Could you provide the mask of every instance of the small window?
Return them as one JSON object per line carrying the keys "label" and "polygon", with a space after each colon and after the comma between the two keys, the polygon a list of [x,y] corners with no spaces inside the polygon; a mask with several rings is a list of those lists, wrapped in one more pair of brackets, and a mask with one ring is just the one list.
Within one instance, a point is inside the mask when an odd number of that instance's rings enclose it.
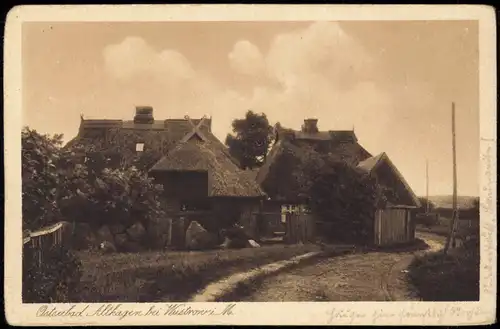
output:
{"label": "small window", "polygon": [[138,152],[142,152],[144,148],[144,143],[137,143],[136,146],[136,151]]}

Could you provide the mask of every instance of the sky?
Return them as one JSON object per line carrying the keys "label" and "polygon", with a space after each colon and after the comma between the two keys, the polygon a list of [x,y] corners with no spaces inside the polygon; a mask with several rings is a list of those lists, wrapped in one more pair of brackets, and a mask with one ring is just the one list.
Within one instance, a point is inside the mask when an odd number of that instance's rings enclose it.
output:
{"label": "sky", "polygon": [[417,195],[426,195],[425,162],[429,161],[429,195],[452,194],[451,108],[454,101],[456,109],[458,194],[473,196],[479,195],[479,119],[478,24],[473,21],[352,21],[322,22],[118,22],[108,23],[84,22],[32,22],[22,24],[22,80],[23,124],[44,133],[63,133],[67,142],[77,134],[81,114],[87,119],[132,119],[137,105],[153,105],[155,119],[212,116],[212,131],[222,142],[231,130],[231,120],[243,117],[247,110],[265,113],[272,124],[279,122],[286,127],[299,129],[305,118],[317,118],[319,130],[354,130],[361,145],[374,155],[385,152],[403,175]]}

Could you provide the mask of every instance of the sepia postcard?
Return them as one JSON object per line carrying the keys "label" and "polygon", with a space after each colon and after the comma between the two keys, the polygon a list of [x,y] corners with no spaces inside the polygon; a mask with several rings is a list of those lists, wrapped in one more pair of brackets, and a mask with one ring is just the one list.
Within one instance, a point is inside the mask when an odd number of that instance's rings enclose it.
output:
{"label": "sepia postcard", "polygon": [[489,324],[496,322],[496,27],[494,10],[486,6],[442,5],[137,5],[50,6],[17,6],[8,13],[5,29],[4,67],[5,213],[5,313],[10,325],[51,325],[440,325],[447,326]]}

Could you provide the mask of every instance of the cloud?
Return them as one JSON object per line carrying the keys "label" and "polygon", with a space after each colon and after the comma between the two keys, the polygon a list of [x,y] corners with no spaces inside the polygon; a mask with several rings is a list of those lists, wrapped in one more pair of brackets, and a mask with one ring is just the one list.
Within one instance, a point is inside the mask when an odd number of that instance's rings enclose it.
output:
{"label": "cloud", "polygon": [[328,78],[330,84],[334,84],[338,88],[344,88],[360,79],[365,78],[370,72],[371,59],[360,44],[346,33],[338,23],[326,22],[315,22],[305,29],[285,34],[281,34],[274,38],[266,58],[270,75],[276,79],[285,86],[293,85],[297,80],[307,79],[312,76],[320,75]]}
{"label": "cloud", "polygon": [[259,48],[247,40],[241,40],[236,42],[232,50],[228,55],[229,61],[232,68],[237,72],[245,75],[254,76],[259,76],[264,72],[265,66],[264,58],[259,49]]}
{"label": "cloud", "polygon": [[[353,125],[363,128],[375,124],[381,127],[388,123],[388,119],[376,111],[389,111],[393,106],[392,100],[388,93],[372,80],[376,77],[377,67],[375,62],[360,43],[346,32],[338,23],[328,22],[315,22],[306,28],[275,36],[263,58],[253,57],[255,62],[265,64],[266,75],[275,85],[263,85],[255,86],[253,94],[242,101],[246,107],[265,112],[273,120],[280,120],[282,124],[297,127],[306,115],[320,118],[319,124],[325,129],[351,129]],[[241,53],[249,54],[256,46],[247,42],[236,42],[229,58],[233,58],[237,48]]]}
{"label": "cloud", "polygon": [[[194,116],[209,114],[214,115],[213,130],[222,140],[230,129],[230,124],[234,118],[243,116],[248,109],[266,113],[272,122],[280,121],[284,126],[299,127],[305,116],[318,116],[321,129],[351,129],[354,124],[357,130],[370,129],[369,126],[382,127],[387,124],[387,117],[377,111],[388,111],[394,106],[388,93],[372,81],[376,71],[375,64],[359,42],[346,33],[338,23],[317,22],[304,29],[277,35],[272,40],[268,49],[264,52],[248,40],[238,40],[227,55],[228,65],[238,74],[245,75],[253,86],[253,92],[244,92],[233,86],[223,82],[219,77],[195,70],[187,58],[174,49],[156,51],[145,40],[135,37],[129,37],[117,44],[107,46],[103,53],[109,75],[123,84],[120,88],[128,90],[123,97],[129,103],[146,103],[160,109],[156,115],[169,117],[187,114]],[[369,137],[376,143],[377,133]],[[267,79],[252,79],[261,76]]]}
{"label": "cloud", "polygon": [[104,49],[103,54],[106,68],[111,75],[117,79],[125,81],[132,79],[141,74],[159,75],[167,78],[176,80],[193,78],[194,72],[188,60],[180,53],[174,50],[167,49],[160,52],[155,51],[144,39],[137,37],[127,37],[121,43],[109,45]]}

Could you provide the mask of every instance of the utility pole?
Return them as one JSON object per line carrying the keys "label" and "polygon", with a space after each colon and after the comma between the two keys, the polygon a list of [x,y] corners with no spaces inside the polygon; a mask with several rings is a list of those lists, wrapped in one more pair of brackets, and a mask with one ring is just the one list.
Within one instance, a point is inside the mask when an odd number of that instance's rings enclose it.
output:
{"label": "utility pole", "polygon": [[428,166],[428,160],[426,160],[426,214],[430,213],[429,212],[429,183]]}
{"label": "utility pole", "polygon": [[450,232],[447,238],[446,244],[444,250],[444,254],[446,255],[450,246],[450,242],[452,242],[452,240],[455,245],[455,239],[454,237],[457,218],[457,180],[456,157],[456,153],[455,120],[455,105],[453,101],[452,106],[452,148],[453,170],[453,208]]}

